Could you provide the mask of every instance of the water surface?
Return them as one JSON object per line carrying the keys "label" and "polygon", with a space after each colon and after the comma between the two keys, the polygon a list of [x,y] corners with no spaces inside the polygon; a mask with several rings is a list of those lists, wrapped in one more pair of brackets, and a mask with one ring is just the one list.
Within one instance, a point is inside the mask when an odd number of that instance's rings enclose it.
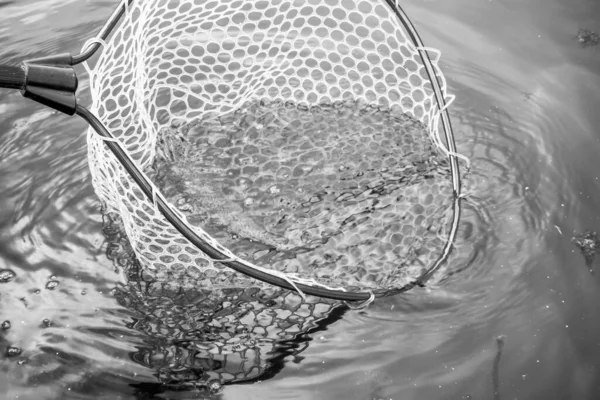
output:
{"label": "water surface", "polygon": [[[187,343],[173,341],[173,335],[189,335],[193,327],[181,328],[186,322],[199,320],[202,310],[193,308],[200,291],[187,281],[183,295],[168,288],[144,287],[144,278],[118,264],[127,258],[127,249],[104,219],[89,176],[83,121],[57,114],[5,90],[0,93],[0,269],[9,269],[17,275],[8,283],[0,283],[0,321],[10,321],[10,328],[0,331],[0,342],[4,352],[0,360],[0,392],[5,399],[139,399],[215,397],[229,399],[597,399],[600,392],[600,277],[591,273],[570,240],[572,235],[585,229],[600,230],[598,211],[600,152],[600,47],[581,48],[574,37],[580,27],[600,31],[600,2],[591,0],[478,1],[474,0],[430,1],[413,0],[402,3],[427,45],[442,49],[442,68],[457,99],[450,110],[459,150],[473,161],[464,187],[470,196],[465,202],[456,256],[424,289],[378,301],[364,310],[346,310],[327,303],[304,313],[290,297],[288,309],[303,319],[298,329],[305,334],[296,337],[291,329],[257,333],[267,342],[255,364],[257,371],[235,378],[215,395],[193,388]],[[1,62],[14,63],[27,58],[65,52],[76,52],[112,11],[113,1],[25,1],[0,3]],[[281,295],[273,300],[245,292],[235,307],[250,305],[268,314],[282,305]],[[88,105],[87,83],[83,78],[79,101]],[[229,364],[246,367],[245,360],[237,359]],[[170,321],[176,321],[180,329],[172,331]],[[500,356],[498,338],[504,342]]]}

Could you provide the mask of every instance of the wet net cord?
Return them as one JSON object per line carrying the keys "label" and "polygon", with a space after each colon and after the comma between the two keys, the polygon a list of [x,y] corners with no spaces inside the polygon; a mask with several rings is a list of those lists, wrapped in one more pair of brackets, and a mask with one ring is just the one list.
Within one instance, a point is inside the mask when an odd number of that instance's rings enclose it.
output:
{"label": "wet net cord", "polygon": [[[111,15],[96,37],[102,40],[106,40],[124,15],[127,5],[129,5],[135,0],[126,0],[121,2]],[[100,43],[92,43],[85,51],[78,55],[72,57],[72,65],[76,65],[81,63],[87,60],[94,55],[94,54],[100,47]]]}
{"label": "wet net cord", "polygon": [[458,162],[457,162],[455,141],[451,124],[443,94],[440,88],[440,84],[433,68],[431,60],[427,52],[422,49],[424,45],[418,33],[408,17],[398,3],[398,0],[386,0],[387,4],[393,9],[409,35],[414,44],[419,50],[421,56],[425,62],[426,70],[429,79],[432,84],[434,90],[437,103],[440,111],[447,144],[449,148],[449,157],[451,164],[452,178],[456,197],[460,197],[460,186],[461,188]]}

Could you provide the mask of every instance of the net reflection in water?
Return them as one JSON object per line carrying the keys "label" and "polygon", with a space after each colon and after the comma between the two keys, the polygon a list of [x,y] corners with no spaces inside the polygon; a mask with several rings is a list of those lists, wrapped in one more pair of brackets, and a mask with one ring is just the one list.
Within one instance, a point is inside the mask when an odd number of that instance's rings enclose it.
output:
{"label": "net reflection in water", "polygon": [[130,356],[134,361],[154,370],[160,386],[179,388],[192,386],[218,390],[222,385],[269,378],[283,368],[283,361],[289,356],[299,360],[299,354],[309,345],[309,334],[323,329],[340,318],[346,309],[340,303],[309,297],[304,302],[299,295],[283,289],[263,290],[257,288],[208,290],[197,285],[198,277],[193,274],[193,269],[172,270],[160,277],[147,275],[137,262],[119,217],[112,213],[104,215],[103,231],[108,243],[107,256],[126,273],[127,282],[117,290],[115,296],[120,304],[134,312],[136,316],[128,326],[146,335],[146,345]]}

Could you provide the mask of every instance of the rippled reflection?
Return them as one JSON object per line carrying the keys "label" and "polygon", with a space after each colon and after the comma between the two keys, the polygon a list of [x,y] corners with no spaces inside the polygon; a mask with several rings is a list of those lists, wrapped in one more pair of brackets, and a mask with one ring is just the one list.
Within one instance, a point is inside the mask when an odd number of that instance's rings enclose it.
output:
{"label": "rippled reflection", "polygon": [[120,219],[115,214],[106,214],[103,229],[108,242],[108,257],[126,272],[127,282],[116,290],[115,296],[119,304],[134,312],[133,321],[127,326],[144,334],[144,345],[131,355],[134,361],[153,370],[159,382],[172,388],[179,388],[183,386],[204,387],[216,392],[225,384],[257,381],[271,378],[283,367],[286,357],[291,356],[292,360],[301,361],[300,353],[309,345],[309,336],[341,318],[345,309],[341,304],[310,298],[304,303],[300,295],[276,288],[270,291],[253,288],[244,289],[214,290],[197,287],[200,272],[190,269],[172,270],[165,280],[156,281],[153,274],[145,273],[136,260]]}

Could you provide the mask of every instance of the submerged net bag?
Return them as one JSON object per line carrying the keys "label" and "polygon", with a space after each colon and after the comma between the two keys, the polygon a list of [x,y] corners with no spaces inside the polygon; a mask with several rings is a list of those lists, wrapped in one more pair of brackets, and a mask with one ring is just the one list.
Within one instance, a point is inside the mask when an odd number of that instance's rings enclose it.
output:
{"label": "submerged net bag", "polygon": [[[458,221],[459,175],[451,129],[445,109],[452,99],[437,64],[439,53],[424,47],[396,2],[379,0],[140,1],[124,0],[122,22],[103,43],[102,54],[89,69],[93,111],[136,166],[151,184],[151,195],[141,189],[107,146],[106,138],[89,129],[89,161],[95,189],[109,211],[119,214],[140,264],[157,278],[166,278],[171,270],[199,270],[198,285],[208,288],[243,288],[273,284],[331,298],[360,299],[401,291],[426,280],[448,257]],[[163,203],[168,212],[158,210]]]}

